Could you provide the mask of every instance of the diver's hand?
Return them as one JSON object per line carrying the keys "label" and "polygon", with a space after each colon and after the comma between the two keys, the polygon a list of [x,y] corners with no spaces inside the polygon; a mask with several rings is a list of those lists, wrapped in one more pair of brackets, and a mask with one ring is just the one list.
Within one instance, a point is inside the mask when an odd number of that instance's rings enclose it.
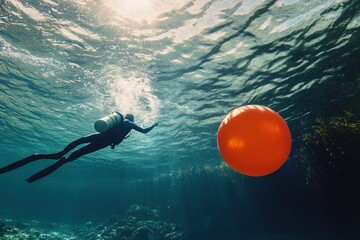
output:
{"label": "diver's hand", "polygon": [[153,127],[159,126],[158,125],[157,121],[156,123],[153,124]]}

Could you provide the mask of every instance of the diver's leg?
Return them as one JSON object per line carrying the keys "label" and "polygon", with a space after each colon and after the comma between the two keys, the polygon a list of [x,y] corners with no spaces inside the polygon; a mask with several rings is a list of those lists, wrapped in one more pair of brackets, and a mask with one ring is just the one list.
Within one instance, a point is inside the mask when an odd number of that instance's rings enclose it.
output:
{"label": "diver's leg", "polygon": [[81,144],[93,142],[99,138],[100,134],[101,133],[94,133],[96,134],[87,135],[89,136],[82,137],[72,142],[66,146],[63,150],[58,153],[58,154],[62,155],[59,158],[66,154],[75,148],[79,145]]}
{"label": "diver's leg", "polygon": [[10,164],[2,168],[0,168],[0,174],[5,173],[12,170],[16,169],[25,165],[31,162],[42,159],[58,159],[62,157],[63,156],[59,153],[56,153],[52,154],[34,154],[29,156],[25,158]]}
{"label": "diver's leg", "polygon": [[71,154],[70,155],[67,159],[68,163],[69,162],[73,161],[82,156],[96,151],[106,147],[110,145],[109,144],[97,142],[93,142],[75,151]]}
{"label": "diver's leg", "polygon": [[2,168],[0,168],[0,174],[16,169],[25,165],[31,162],[42,159],[53,159],[57,160],[61,158],[64,155],[79,145],[84,143],[88,143],[94,141],[98,139],[100,135],[99,133],[95,133],[84,137],[82,137],[74,141],[69,144],[61,151],[57,153],[49,154],[34,154],[18,161],[10,164]]}
{"label": "diver's leg", "polygon": [[48,175],[53,172],[66,163],[74,160],[82,156],[106,147],[107,145],[95,143],[91,143],[87,145],[72,153],[67,160],[64,156],[54,164],[48,167],[28,178],[28,179],[25,180],[30,183],[40,179]]}

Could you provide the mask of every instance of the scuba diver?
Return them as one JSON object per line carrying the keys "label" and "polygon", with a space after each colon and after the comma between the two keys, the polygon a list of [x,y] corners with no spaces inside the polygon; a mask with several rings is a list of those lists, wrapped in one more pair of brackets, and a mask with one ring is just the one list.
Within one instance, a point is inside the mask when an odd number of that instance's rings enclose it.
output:
{"label": "scuba diver", "polygon": [[[151,126],[147,128],[143,128],[134,123],[134,115],[128,114],[124,117],[119,113],[116,114],[121,118],[119,123],[105,132],[97,133],[82,137],[70,143],[61,151],[57,153],[47,154],[35,154],[1,168],[0,169],[0,174],[16,169],[31,162],[42,159],[55,159],[57,162],[44,169],[25,180],[30,183],[40,179],[48,175],[66,163],[73,161],[82,156],[91,153],[109,146],[113,149],[117,145],[129,136],[132,129],[145,134],[151,131],[155,127],[159,124],[155,123]],[[79,145],[87,143],[87,145],[73,152],[67,157],[64,156]]]}

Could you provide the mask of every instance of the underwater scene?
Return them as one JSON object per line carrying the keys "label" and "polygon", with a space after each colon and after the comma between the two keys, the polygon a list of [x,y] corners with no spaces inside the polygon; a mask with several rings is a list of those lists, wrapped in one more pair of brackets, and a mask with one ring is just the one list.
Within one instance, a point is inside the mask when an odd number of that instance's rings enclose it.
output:
{"label": "underwater scene", "polygon": [[[54,0],[0,0],[0,240],[233,240],[357,240],[360,236],[360,0]],[[265,106],[278,113],[286,122],[291,134],[291,149],[285,163],[277,170],[263,176],[250,176],[236,171],[224,160],[217,140],[221,122],[234,109],[249,105]],[[94,122],[114,112],[122,116],[117,135],[96,132]],[[253,128],[241,126],[260,143],[263,137]],[[266,147],[263,152],[270,159],[279,148]]]}

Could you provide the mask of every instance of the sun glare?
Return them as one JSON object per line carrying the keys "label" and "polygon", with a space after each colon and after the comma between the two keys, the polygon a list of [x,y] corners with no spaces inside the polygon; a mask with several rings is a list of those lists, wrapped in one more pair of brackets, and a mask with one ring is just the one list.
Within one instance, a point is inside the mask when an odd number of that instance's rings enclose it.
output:
{"label": "sun glare", "polygon": [[120,14],[122,17],[130,19],[137,21],[148,20],[152,20],[163,11],[162,7],[158,0],[107,0],[103,2],[106,6],[110,7]]}

